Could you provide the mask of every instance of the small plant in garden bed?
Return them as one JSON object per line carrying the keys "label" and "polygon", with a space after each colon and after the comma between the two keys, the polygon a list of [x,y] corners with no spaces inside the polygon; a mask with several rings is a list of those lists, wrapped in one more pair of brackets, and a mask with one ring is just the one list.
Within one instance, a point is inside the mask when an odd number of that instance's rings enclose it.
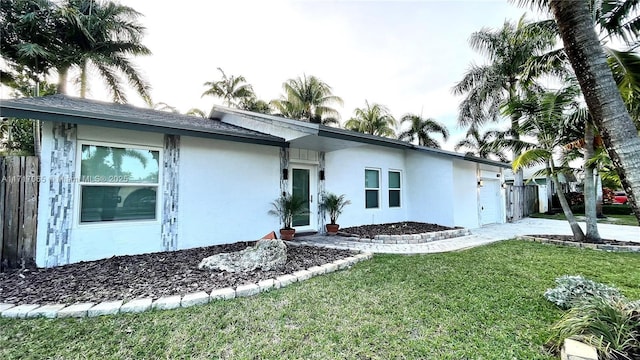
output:
{"label": "small plant in garden bed", "polygon": [[640,301],[630,302],[622,298],[614,299],[600,298],[596,297],[573,308],[566,314],[562,318],[553,328],[554,333],[550,341],[552,349],[558,349],[565,339],[570,337],[579,340],[596,348],[601,359],[626,360],[640,359]]}
{"label": "small plant in garden bed", "polygon": [[557,351],[565,340],[571,337],[593,346],[598,350],[602,359],[627,360],[640,358],[640,301],[628,301],[617,288],[593,281],[580,276],[569,276],[565,275],[556,279],[557,287],[546,291],[544,295],[546,299],[563,309],[570,309],[553,328],[553,334],[548,344],[553,351]]}

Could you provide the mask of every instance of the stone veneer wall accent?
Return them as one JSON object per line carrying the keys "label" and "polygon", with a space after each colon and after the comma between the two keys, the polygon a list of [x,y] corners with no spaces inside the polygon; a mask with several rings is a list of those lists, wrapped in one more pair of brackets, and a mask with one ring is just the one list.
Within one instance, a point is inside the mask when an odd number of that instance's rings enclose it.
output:
{"label": "stone veneer wall accent", "polygon": [[179,135],[165,135],[164,139],[163,160],[163,179],[162,190],[163,194],[162,219],[162,236],[163,246],[165,251],[177,250],[178,242],[178,208],[179,186],[180,139]]}
{"label": "stone veneer wall accent", "polygon": [[49,199],[50,215],[47,221],[46,250],[47,255],[45,266],[50,267],[68,264],[70,256],[70,249],[68,243],[71,228],[74,192],[76,173],[76,165],[77,129],[76,125],[64,123],[53,123],[52,130],[52,145],[50,171],[46,178],[49,184]]}
{"label": "stone veneer wall accent", "polygon": [[318,204],[318,217],[317,215],[318,223],[318,233],[325,233],[326,231],[325,225],[326,223],[325,219],[325,215],[321,208],[320,204],[322,203],[325,194],[326,188],[326,181],[320,179],[319,171],[325,171],[325,152],[318,152],[318,194],[317,198]]}
{"label": "stone veneer wall accent", "polygon": [[[281,194],[288,192],[288,180],[284,180],[282,176],[282,171],[287,168],[290,173],[290,169],[288,169],[289,165],[289,148],[280,147],[280,185]],[[289,173],[289,177],[293,174]]]}

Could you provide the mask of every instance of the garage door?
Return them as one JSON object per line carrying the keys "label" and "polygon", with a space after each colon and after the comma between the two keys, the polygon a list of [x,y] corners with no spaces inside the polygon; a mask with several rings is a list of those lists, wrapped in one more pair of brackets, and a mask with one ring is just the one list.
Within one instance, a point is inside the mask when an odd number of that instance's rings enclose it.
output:
{"label": "garage door", "polygon": [[500,182],[498,181],[484,179],[482,188],[480,186],[480,225],[483,225],[495,223],[501,223],[501,212],[502,214],[500,203]]}

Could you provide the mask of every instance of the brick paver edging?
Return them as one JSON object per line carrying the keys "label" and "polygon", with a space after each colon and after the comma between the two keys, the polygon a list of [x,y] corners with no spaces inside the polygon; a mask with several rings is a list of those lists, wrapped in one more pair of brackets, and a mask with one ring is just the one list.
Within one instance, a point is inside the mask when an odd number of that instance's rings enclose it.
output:
{"label": "brick paver edging", "polygon": [[553,239],[541,238],[530,236],[520,236],[516,239],[531,241],[546,244],[558,245],[598,250],[614,252],[640,252],[640,244],[636,246],[611,245],[605,244],[583,243],[568,241],[559,240]]}
{"label": "brick paver edging", "polygon": [[204,291],[181,295],[166,296],[155,300],[151,298],[135,299],[126,302],[122,300],[101,302],[97,304],[92,302],[72,304],[51,304],[47,305],[31,304],[13,305],[15,304],[0,303],[0,313],[2,317],[11,318],[32,318],[37,317],[56,318],[73,317],[77,318],[92,317],[122,313],[136,313],[151,310],[165,310],[204,304],[216,300],[225,300],[256,295],[262,292],[285,287],[295,282],[301,282],[316,276],[329,273],[348,268],[361,261],[372,259],[373,253],[364,252],[359,254],[320,266],[316,266],[272,279],[263,280],[255,284],[246,284],[238,286],[234,289],[230,287],[219,289],[214,289],[210,294]]}
{"label": "brick paver edging", "polygon": [[366,243],[385,244],[420,244],[440,240],[471,235],[470,230],[462,228],[464,229],[443,230],[445,231],[432,232],[417,234],[391,235],[375,235],[373,239],[354,236],[347,237],[349,241],[354,241]]}

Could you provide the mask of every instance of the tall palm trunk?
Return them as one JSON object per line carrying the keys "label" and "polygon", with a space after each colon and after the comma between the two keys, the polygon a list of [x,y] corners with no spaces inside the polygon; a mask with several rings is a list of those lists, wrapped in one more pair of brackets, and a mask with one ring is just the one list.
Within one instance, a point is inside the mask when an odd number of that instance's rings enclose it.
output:
{"label": "tall palm trunk", "polygon": [[596,168],[595,174],[596,200],[596,216],[599,218],[604,218],[603,211],[603,192],[602,181],[601,177],[599,173],[599,168]]}
{"label": "tall palm trunk", "polygon": [[570,225],[575,241],[584,242],[585,236],[577,221],[563,192],[559,181],[558,176],[555,170],[553,159],[549,159],[548,165],[551,170],[551,177],[554,184],[556,188],[556,192],[563,211],[566,218]]}
{"label": "tall palm trunk", "polygon": [[61,66],[57,68],[58,74],[57,94],[67,94],[67,83],[69,66]]}
{"label": "tall palm trunk", "polygon": [[629,198],[629,202],[637,219],[640,221],[640,208],[638,202],[640,195],[640,138],[618,90],[595,30],[591,12],[587,1],[573,1],[551,0],[549,4],[558,25],[559,31],[564,42],[565,50],[579,81],[587,105],[602,136],[611,160],[617,168],[624,188]]}
{"label": "tall palm trunk", "polygon": [[595,165],[587,165],[589,161],[594,155],[594,131],[592,123],[588,119],[585,123],[585,151],[584,155],[585,163],[584,194],[585,207],[586,225],[585,241],[596,243],[603,242],[599,234],[597,225],[596,194],[594,174]]}
{"label": "tall palm trunk", "polygon": [[80,97],[82,98],[86,98],[86,95],[88,86],[87,82],[88,64],[88,59],[84,58],[80,67]]}
{"label": "tall palm trunk", "polygon": [[[512,212],[512,221],[521,220],[524,216],[524,182],[523,169],[519,168],[514,175],[514,203],[515,205]],[[514,140],[520,140],[520,128],[519,119],[514,113],[511,117],[511,134]],[[509,102],[514,101],[517,97],[515,84],[513,82],[509,88]],[[521,155],[519,151],[514,151],[513,156],[514,160]]]}

